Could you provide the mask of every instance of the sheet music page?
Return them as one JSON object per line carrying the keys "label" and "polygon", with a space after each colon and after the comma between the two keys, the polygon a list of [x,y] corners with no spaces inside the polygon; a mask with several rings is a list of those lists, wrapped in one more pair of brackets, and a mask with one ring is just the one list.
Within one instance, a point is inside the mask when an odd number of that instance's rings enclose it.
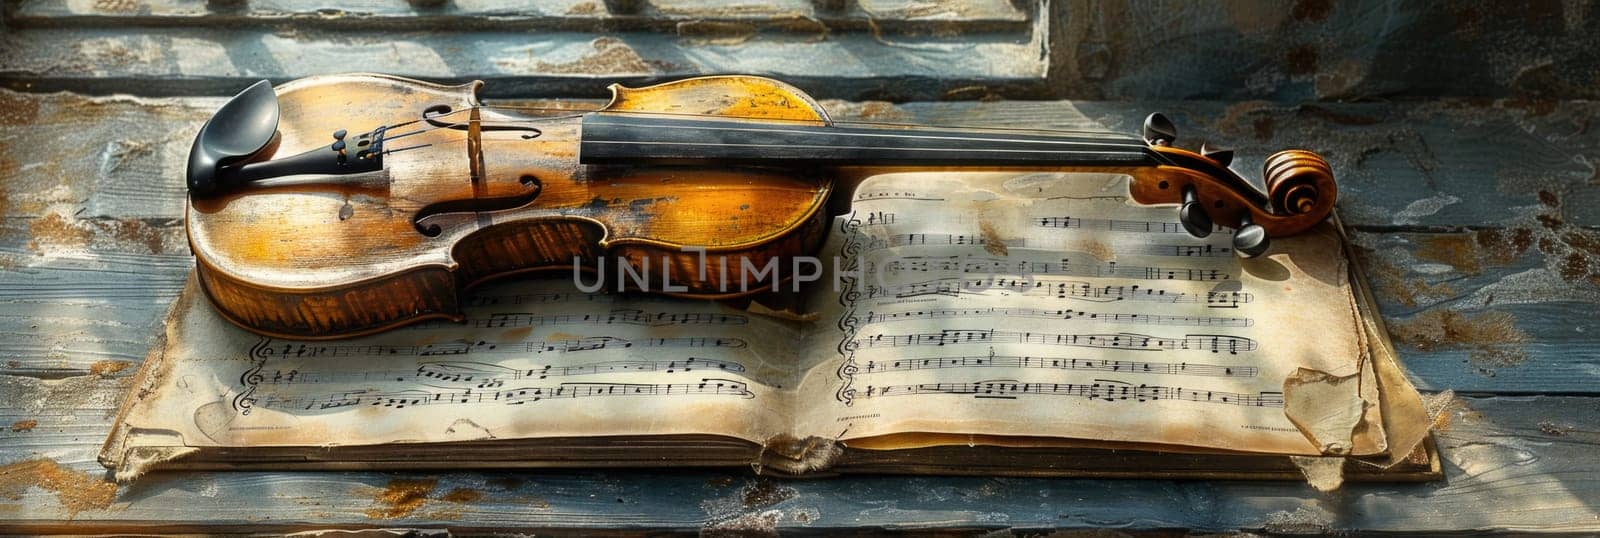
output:
{"label": "sheet music page", "polygon": [[170,329],[165,361],[148,388],[139,391],[128,421],[131,446],[320,446],[605,435],[715,434],[762,442],[791,425],[780,390],[795,385],[794,327],[712,302],[580,293],[566,276],[494,286],[473,292],[465,325],[437,320],[352,340],[301,342],[262,337],[237,328],[220,318],[191,282]]}
{"label": "sheet music page", "polygon": [[1128,200],[1126,175],[1025,173],[907,173],[871,177],[855,193],[852,215],[837,220],[828,248],[842,258],[833,286],[817,286],[807,301],[826,320],[808,337],[807,376],[801,386],[801,433],[849,441],[890,434],[913,433],[1055,437],[1295,454],[1366,453],[1383,449],[1375,383],[1364,361],[1367,348],[1360,332],[1338,237],[1328,226],[1294,238],[1278,239],[1266,257],[1242,261],[1231,252],[1231,230],[1220,228],[1206,239],[1191,238],[1177,221],[1176,207],[1141,207]]}

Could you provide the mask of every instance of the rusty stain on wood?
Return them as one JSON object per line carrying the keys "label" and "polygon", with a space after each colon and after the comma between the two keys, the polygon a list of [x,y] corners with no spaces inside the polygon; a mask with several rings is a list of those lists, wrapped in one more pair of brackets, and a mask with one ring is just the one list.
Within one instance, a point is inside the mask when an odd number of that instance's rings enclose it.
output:
{"label": "rusty stain on wood", "polygon": [[1564,217],[1561,196],[1552,190],[1540,189],[1536,195],[1539,205],[1511,221],[1508,231],[1482,230],[1477,232],[1479,246],[1499,246],[1492,254],[1494,262],[1506,262],[1533,247],[1543,256],[1545,268],[1563,280],[1578,286],[1600,286],[1600,232],[1585,227],[1569,225]]}
{"label": "rusty stain on wood", "polygon": [[121,371],[133,365],[133,363],[128,361],[112,360],[103,360],[92,363],[89,368],[90,375],[104,376],[108,376]]}
{"label": "rusty stain on wood", "polygon": [[1470,235],[1461,234],[1430,237],[1422,241],[1421,245],[1414,253],[1419,259],[1447,264],[1457,271],[1467,275],[1476,275],[1481,273],[1483,264],[1478,249],[1477,237]]}
{"label": "rusty stain on wood", "polygon": [[1397,343],[1425,351],[1452,349],[1466,349],[1471,362],[1483,373],[1493,375],[1493,368],[1516,366],[1526,361],[1528,356],[1521,346],[1529,340],[1528,335],[1516,327],[1514,315],[1500,311],[1487,311],[1472,315],[1449,309],[1437,309],[1424,312],[1409,319],[1389,321],[1389,331]]}
{"label": "rusty stain on wood", "polygon": [[132,251],[144,250],[151,254],[165,254],[168,233],[182,233],[177,227],[165,229],[137,219],[77,219],[53,212],[32,220],[29,226],[30,240],[27,245],[29,250],[40,253],[58,249],[78,249],[102,244],[94,241],[98,238],[111,239],[113,250]]}
{"label": "rusty stain on wood", "polygon": [[744,22],[694,20],[681,22],[676,25],[676,31],[679,37],[689,43],[707,45],[735,45],[747,41],[756,36],[758,30],[753,24]]}
{"label": "rusty stain on wood", "polygon": [[606,11],[599,2],[593,1],[571,5],[565,13],[567,15],[595,15],[604,13]]}
{"label": "rusty stain on wood", "polygon": [[19,499],[28,488],[37,487],[54,493],[71,519],[79,513],[88,510],[106,510],[116,500],[117,487],[114,483],[105,481],[91,473],[79,472],[63,467],[51,459],[35,459],[15,463],[0,467],[0,498]]}
{"label": "rusty stain on wood", "polygon": [[437,479],[412,480],[408,479],[393,479],[373,497],[375,506],[365,512],[366,516],[376,519],[393,519],[408,516],[427,503],[427,497],[437,486]]}
{"label": "rusty stain on wood", "polygon": [[73,247],[83,247],[88,245],[93,236],[92,231],[67,220],[59,214],[52,213],[41,218],[35,219],[30,226],[30,232],[32,239],[28,245],[29,249],[38,252],[50,246]]}
{"label": "rusty stain on wood", "polygon": [[613,37],[599,37],[592,42],[593,52],[570,62],[555,62],[533,61],[532,69],[537,72],[564,74],[644,74],[656,72],[658,67],[643,59],[636,51],[621,40]]}
{"label": "rusty stain on wood", "polygon": [[1532,231],[1527,228],[1520,228],[1501,229],[1490,228],[1478,231],[1473,235],[1478,248],[1489,249],[1484,255],[1487,261],[1496,265],[1504,265],[1509,263],[1532,247],[1534,241]]}
{"label": "rusty stain on wood", "polygon": [[23,420],[20,420],[13,423],[10,428],[10,432],[28,432],[34,429],[38,424],[37,420],[31,419],[27,419]]}
{"label": "rusty stain on wood", "polygon": [[475,502],[483,498],[484,494],[482,492],[469,488],[454,488],[441,497],[441,499],[448,502],[462,504]]}
{"label": "rusty stain on wood", "polygon": [[1548,421],[1541,421],[1538,425],[1540,431],[1545,434],[1550,436],[1557,437],[1565,436],[1577,429],[1573,426],[1565,424],[1559,424]]}
{"label": "rusty stain on wood", "polygon": [[37,119],[40,100],[36,95],[7,91],[0,91],[0,125],[24,125],[33,123]]}

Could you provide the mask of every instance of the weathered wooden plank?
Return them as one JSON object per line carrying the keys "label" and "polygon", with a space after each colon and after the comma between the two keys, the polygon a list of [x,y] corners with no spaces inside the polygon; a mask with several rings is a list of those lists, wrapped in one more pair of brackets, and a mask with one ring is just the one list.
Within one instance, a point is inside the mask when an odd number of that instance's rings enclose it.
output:
{"label": "weathered wooden plank", "polygon": [[181,221],[146,222],[137,220],[84,219],[53,213],[41,218],[5,218],[0,229],[0,357],[0,374],[23,375],[52,378],[127,367],[143,359],[160,330],[161,317],[181,289],[194,262],[187,252]]}
{"label": "weathered wooden plank", "polygon": [[1030,33],[968,33],[958,40],[922,40],[904,43],[869,32],[829,34],[823,29],[812,38],[791,34],[734,39],[688,39],[657,33],[471,31],[467,32],[363,30],[320,31],[312,29],[288,32],[208,27],[167,28],[157,33],[133,33],[117,28],[21,28],[0,38],[0,82],[12,89],[114,93],[135,89],[145,95],[229,94],[263,77],[279,82],[315,74],[370,71],[449,81],[487,80],[484,96],[605,96],[605,83],[623,82],[635,85],[703,74],[750,73],[778,76],[808,89],[820,97],[932,99],[976,85],[1012,95],[1042,95],[1047,85],[1047,36],[1041,24]]}
{"label": "weathered wooden plank", "polygon": [[1600,301],[1600,231],[1563,226],[1547,227],[1531,219],[1522,225],[1457,233],[1352,233],[1361,267],[1374,287],[1385,320],[1413,381],[1425,389],[1481,392],[1600,393],[1600,320],[1590,313]]}
{"label": "weathered wooden plank", "polygon": [[[1215,100],[1341,101],[1462,96],[1565,99],[1593,99],[1600,95],[1600,19],[1586,2],[1515,3],[1475,0],[1442,3],[1375,0],[1328,2],[1316,0],[1236,2],[1144,1],[1048,2],[1050,30],[1050,85],[1030,88],[1040,97],[1124,100],[1210,99]],[[316,1],[319,12],[287,0],[212,2],[176,0],[34,0],[16,5],[10,24],[19,27],[52,24],[81,28],[114,22],[167,26],[194,24],[230,25],[307,25],[312,28],[395,27],[416,29],[475,28],[473,19],[500,29],[570,24],[593,31],[598,23],[614,29],[675,23],[674,17],[691,17],[733,25],[691,25],[690,39],[708,30],[733,30],[714,39],[741,39],[751,19],[771,19],[758,32],[807,35],[816,20],[843,33],[897,32],[921,46],[969,20],[978,28],[1018,26],[1013,13],[1037,11],[1033,3],[987,0],[980,2],[937,2],[893,0],[821,1],[846,6],[838,13],[796,0],[728,4],[697,0],[615,2],[580,0],[516,3],[514,12],[495,11],[509,0],[422,2],[415,9],[398,0]],[[607,4],[638,4],[638,16],[611,14]],[[772,63],[816,61],[816,56],[767,57]],[[222,93],[228,88],[212,83],[189,90]],[[481,12],[495,15],[472,19],[468,14]],[[462,78],[493,72],[460,72]],[[783,13],[811,13],[786,20]],[[720,8],[708,13],[700,8],[715,4]],[[869,15],[875,23],[858,30]],[[131,28],[129,33],[165,31]],[[632,75],[613,68],[611,75]],[[185,53],[180,42],[173,54]]]}
{"label": "weathered wooden plank", "polygon": [[372,28],[390,30],[449,28],[453,30],[556,30],[665,31],[680,34],[680,25],[688,24],[687,37],[714,28],[730,31],[723,39],[735,39],[752,31],[811,33],[822,27],[832,30],[876,30],[891,32],[927,32],[936,29],[947,34],[970,30],[1028,32],[1035,4],[997,0],[950,2],[914,2],[903,0],[863,0],[842,3],[839,9],[819,8],[818,3],[807,0],[720,2],[701,0],[662,0],[639,3],[637,11],[615,12],[602,0],[548,0],[534,3],[510,0],[466,0],[427,5],[403,0],[305,1],[261,0],[230,6],[182,0],[150,0],[115,2],[74,0],[33,0],[17,3],[7,18],[13,27],[80,27],[177,26],[284,27],[326,29]]}
{"label": "weathered wooden plank", "polygon": [[1513,3],[1484,0],[1430,2],[1282,0],[1241,2],[1136,0],[1061,2],[1055,31],[1062,45],[1054,47],[1064,98],[1131,100],[1209,99],[1229,100],[1266,99],[1289,102],[1321,100],[1430,99],[1442,96],[1526,97],[1592,99],[1600,95],[1600,72],[1595,69],[1600,42],[1600,18],[1591,4],[1547,1]]}
{"label": "weathered wooden plank", "polygon": [[[1350,484],[1338,493],[1320,496],[1304,484],[1277,482],[1138,481],[858,476],[789,481],[755,478],[736,471],[480,472],[450,473],[157,473],[124,488],[105,505],[79,502],[76,515],[62,507],[57,493],[29,482],[16,499],[0,499],[0,515],[17,528],[65,529],[82,532],[131,531],[144,526],[212,530],[258,525],[280,530],[376,525],[467,530],[640,529],[666,530],[823,531],[851,528],[900,529],[1040,530],[1103,527],[1137,530],[1183,528],[1198,531],[1378,531],[1553,530],[1579,532],[1600,530],[1600,422],[1593,413],[1600,399],[1567,397],[1466,398],[1450,411],[1450,426],[1438,435],[1448,479],[1432,484]],[[77,465],[92,448],[79,442],[48,454],[76,463],[61,463],[70,472],[94,471]],[[24,460],[29,449],[0,448],[4,461]],[[30,432],[6,433],[8,441],[47,431],[51,426],[43,421]]]}

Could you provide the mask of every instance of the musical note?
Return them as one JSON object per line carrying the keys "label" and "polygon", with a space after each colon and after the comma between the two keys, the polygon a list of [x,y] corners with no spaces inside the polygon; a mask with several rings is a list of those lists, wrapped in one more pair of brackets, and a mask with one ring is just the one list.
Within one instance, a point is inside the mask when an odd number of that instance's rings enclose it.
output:
{"label": "musical note", "polygon": [[855,340],[858,347],[940,346],[966,344],[1018,343],[1142,351],[1196,350],[1217,353],[1224,351],[1235,355],[1242,351],[1255,351],[1257,344],[1253,339],[1237,336],[1190,334],[1178,339],[1131,333],[1088,333],[1084,334],[1017,332],[990,330],[965,330],[947,329],[935,332],[894,335],[882,334]]}
{"label": "musical note", "polygon": [[1166,280],[1215,281],[1235,279],[1230,273],[1216,269],[1163,267],[1120,264],[1116,262],[1073,262],[1065,257],[1055,262],[1032,262],[983,257],[959,256],[934,257],[916,256],[901,256],[889,262],[884,268],[892,274],[907,272],[957,272],[971,274],[1059,275],[1093,277],[1117,277],[1139,279]]}
{"label": "musical note", "polygon": [[491,314],[487,317],[469,318],[462,324],[435,321],[411,326],[407,330],[459,330],[463,325],[475,328],[509,328],[566,325],[632,325],[653,327],[679,325],[709,325],[738,326],[748,324],[748,317],[740,314],[693,312],[671,312],[667,311],[649,312],[638,309],[613,309],[606,313],[570,314],[547,315],[520,312]]}
{"label": "musical note", "polygon": [[[1188,233],[1179,222],[1086,218],[1066,216],[1051,216],[1034,218],[1035,225],[1042,227],[1065,229],[1071,228],[1136,233]],[[1216,224],[1213,231],[1230,235],[1235,232],[1231,229]]]}
{"label": "musical note", "polygon": [[282,397],[268,396],[259,401],[261,407],[308,410],[324,410],[358,406],[371,406],[398,409],[421,406],[484,404],[520,405],[546,400],[597,397],[648,396],[734,396],[747,399],[756,397],[745,382],[716,378],[702,378],[698,382],[657,384],[621,383],[563,383],[552,386],[531,386],[497,390],[477,390],[470,388],[458,390],[434,391],[419,389],[410,389],[394,391],[372,390],[355,390],[315,396]]}
{"label": "musical note", "polygon": [[1251,318],[1188,316],[1130,313],[1114,313],[1061,309],[1055,310],[1024,308],[970,308],[966,309],[932,309],[881,313],[869,311],[863,319],[868,323],[881,323],[922,319],[983,317],[1020,317],[1046,319],[1075,320],[1094,322],[1175,326],[1205,326],[1250,327],[1255,323]]}
{"label": "musical note", "polygon": [[856,398],[869,398],[936,394],[953,395],[968,395],[978,398],[1013,399],[1030,396],[1074,396],[1096,401],[1113,402],[1150,402],[1169,400],[1234,405],[1249,407],[1280,408],[1284,406],[1282,392],[1264,392],[1249,394],[1130,383],[1114,380],[1097,379],[1090,383],[1040,383],[1003,379],[952,383],[934,383],[876,386],[867,386],[863,392],[857,394]]}
{"label": "musical note", "polygon": [[892,212],[879,211],[875,211],[867,214],[866,218],[862,222],[862,226],[877,226],[890,225],[895,223],[897,218],[896,214]]}
{"label": "musical note", "polygon": [[1197,363],[1180,362],[1174,363],[1035,356],[1001,355],[991,354],[985,355],[937,356],[867,361],[859,373],[863,375],[912,370],[966,368],[1021,368],[1102,371],[1144,374],[1181,375],[1203,377],[1256,377],[1258,369],[1252,366],[1227,366]]}
{"label": "musical note", "polygon": [[866,289],[868,298],[896,297],[905,298],[932,295],[956,297],[963,295],[977,295],[981,296],[1011,293],[1095,302],[1133,301],[1204,304],[1209,308],[1234,308],[1254,300],[1253,294],[1236,291],[1216,291],[1203,293],[1172,292],[1159,288],[1131,285],[1107,285],[1101,286],[1079,281],[1053,281],[1041,278],[990,277],[973,279],[943,278],[891,286],[868,285]]}
{"label": "musical note", "polygon": [[325,358],[375,356],[412,356],[429,357],[485,354],[566,353],[640,347],[687,348],[706,347],[740,349],[747,347],[747,342],[738,338],[685,337],[640,339],[634,340],[610,336],[599,336],[565,340],[533,341],[507,343],[483,341],[469,342],[454,342],[419,345],[325,344],[285,342],[278,346],[269,342],[252,349],[252,355],[259,359],[273,357],[296,358]]}
{"label": "musical note", "polygon": [[[911,233],[909,234],[893,234],[880,238],[871,238],[865,246],[865,250],[872,251],[893,247],[931,245],[962,245],[985,246],[989,239],[979,234],[939,234]],[[1025,238],[1006,238],[1005,242],[1009,248],[1019,248],[1026,247],[1027,243]]]}
{"label": "musical note", "polygon": [[[894,247],[931,245],[938,246],[969,245],[974,246],[985,246],[991,240],[979,233],[963,234],[904,233],[870,237],[863,248],[867,251],[875,251]],[[1141,244],[1119,245],[1111,254],[1115,256],[1125,255],[1131,256],[1203,257],[1232,258],[1232,247],[1205,245]],[[1033,245],[1026,237],[1002,238],[1008,248],[1024,248],[1043,245]]]}
{"label": "musical note", "polygon": [[890,199],[924,201],[944,201],[946,198],[938,197],[930,197],[907,191],[876,191],[874,192],[859,192],[854,199],[855,202]]}

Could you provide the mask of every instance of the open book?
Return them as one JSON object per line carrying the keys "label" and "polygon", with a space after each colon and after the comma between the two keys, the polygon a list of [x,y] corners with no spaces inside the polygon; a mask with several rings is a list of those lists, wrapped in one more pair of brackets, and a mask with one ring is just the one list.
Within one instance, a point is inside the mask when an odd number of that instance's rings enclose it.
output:
{"label": "open book", "polygon": [[1439,475],[1421,399],[1402,374],[1334,222],[1276,243],[1266,256],[1243,261],[1229,252],[1229,229],[1198,240],[1183,232],[1171,207],[1140,207],[1128,201],[1127,178],[1118,174],[1010,173],[895,173],[871,178],[857,189],[850,214],[836,218],[815,271],[782,286],[801,285],[785,310],[631,294],[580,292],[594,280],[565,274],[477,289],[465,323],[431,322],[349,341],[297,342],[260,337],[223,321],[191,283],[171,312],[164,341],[144,364],[100,459],[126,478],[153,468],[352,468],[610,466],[750,466],[762,473],[904,472],[1026,475],[1298,478],[1288,456],[1337,457],[1348,478],[1415,480]]}

